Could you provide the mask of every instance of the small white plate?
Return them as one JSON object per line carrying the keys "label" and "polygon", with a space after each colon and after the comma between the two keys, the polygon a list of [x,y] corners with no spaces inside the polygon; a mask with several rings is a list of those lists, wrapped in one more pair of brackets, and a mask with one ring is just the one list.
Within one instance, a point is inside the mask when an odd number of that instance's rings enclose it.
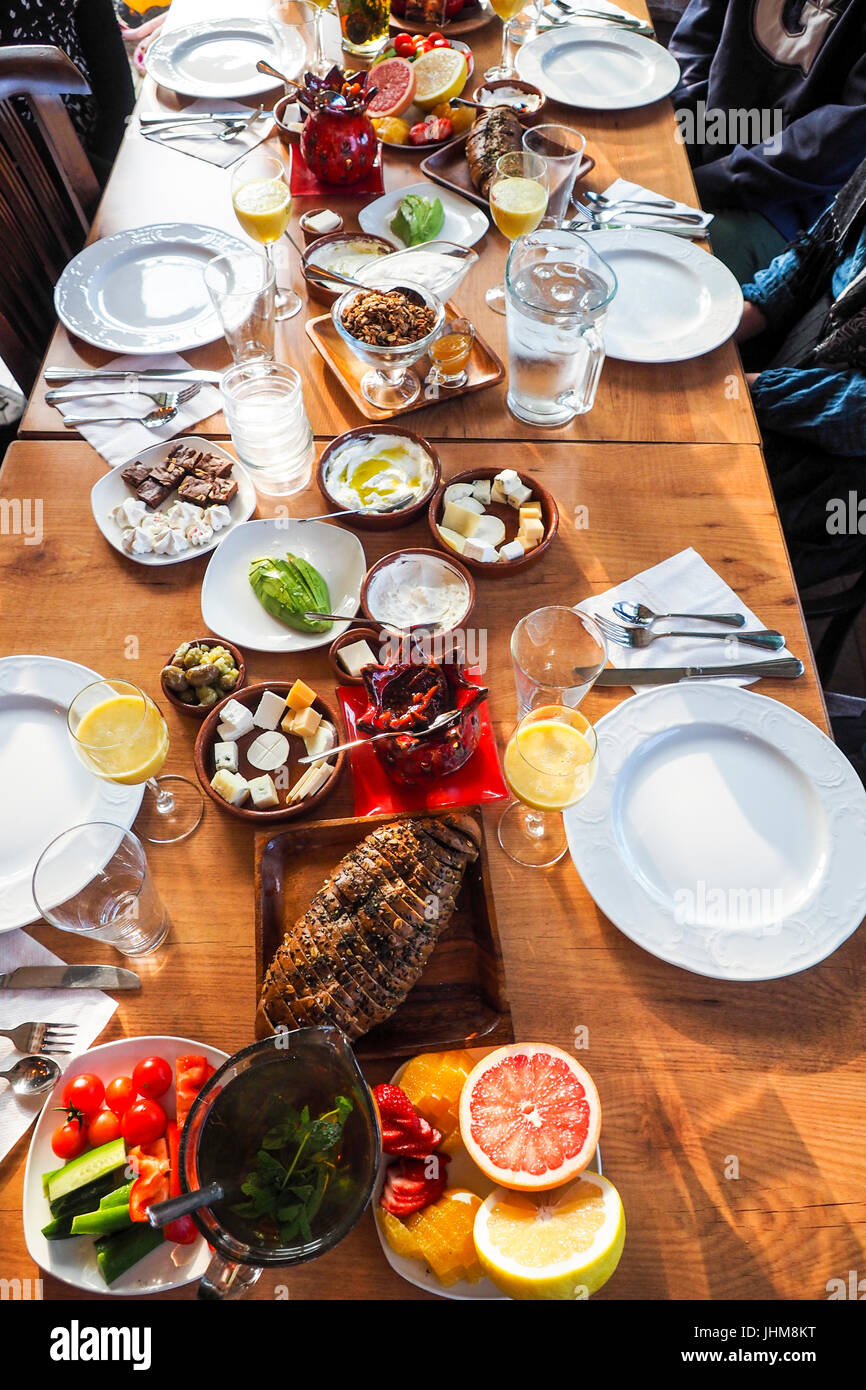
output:
{"label": "small white plate", "polygon": [[32,877],[38,859],[50,842],[65,831],[82,823],[104,821],[126,828],[131,826],[140,808],[144,786],[125,786],[104,780],[89,772],[75,754],[66,725],[66,712],[74,697],[88,684],[101,678],[97,672],[79,664],[44,655],[16,655],[0,659],[0,745],[6,789],[3,831],[0,837],[0,933],[40,920],[41,915],[32,896]]}
{"label": "small white plate", "polygon": [[145,58],[146,71],[153,80],[168,90],[195,97],[236,98],[260,94],[274,89],[275,79],[257,71],[256,64],[261,59],[281,67],[275,34],[266,20],[249,18],[211,19],[171,30],[158,36],[148,49]]}
{"label": "small white plate", "polygon": [[349,627],[347,622],[336,623],[325,633],[303,633],[280,622],[265,610],[250,585],[248,577],[250,562],[261,555],[284,559],[288,551],[303,558],[317,569],[328,585],[332,612],[354,617],[359,610],[361,585],[367,568],[363,547],[355,535],[337,526],[315,521],[303,522],[281,518],[249,521],[232,529],[213,556],[204,575],[201,600],[203,622],[212,632],[244,648],[269,652],[293,652],[313,649],[330,643]]}
{"label": "small white plate", "polygon": [[625,110],[645,106],[666,96],[676,87],[681,72],[677,61],[661,44],[639,35],[607,25],[596,28],[569,25],[544,32],[519,48],[516,65],[519,76],[539,87],[547,97],[564,105],[600,111]]}
{"label": "small white plate", "polygon": [[718,347],[732,336],[742,316],[743,298],[739,283],[722,261],[693,243],[660,231],[635,229],[580,232],[617,276],[618,288],[607,314],[603,332],[606,354],[615,359],[643,363],[665,363],[693,359]]}
{"label": "small white plate", "polygon": [[[110,545],[127,559],[146,566],[160,567],[198,558],[214,550],[231,532],[234,527],[248,520],[257,506],[255,489],[242,465],[216,443],[197,436],[182,436],[182,442],[229,460],[233,463],[233,476],[238,484],[238,491],[229,508],[232,516],[232,525],[215,534],[210,542],[204,546],[192,547],[178,555],[133,554],[125,550],[121,542],[121,529],[110,517],[115,507],[136,496],[120,476],[126,464],[118,465],[100,478],[91,490],[91,507],[98,528]],[[156,443],[137,455],[137,461],[151,465],[163,462],[178,440]],[[166,499],[161,510],[168,508],[178,498],[176,491]]]}
{"label": "small white plate", "polygon": [[589,795],[563,814],[571,856],[584,885],[599,907],[626,936],[651,954],[697,974],[719,979],[765,980],[803,971],[828,957],[855,931],[866,914],[866,791],[850,763],[831,740],[807,719],[777,701],[735,687],[700,683],[667,687],[624,702],[598,720],[598,775]]}
{"label": "small white plate", "polygon": [[116,233],[85,247],[64,269],[54,291],[55,310],[66,328],[85,342],[114,353],[181,352],[219,339],[224,335],[204,281],[204,269],[216,255],[248,249],[238,238],[215,228],[184,223],[153,224]]}
{"label": "small white plate", "polygon": [[[93,1235],[48,1242],[41,1231],[51,1218],[48,1203],[42,1189],[42,1175],[63,1165],[51,1149],[51,1136],[59,1121],[57,1108],[66,1080],[84,1071],[92,1072],[106,1084],[117,1076],[129,1076],[137,1062],[149,1056],[162,1056],[173,1068],[179,1056],[202,1055],[217,1069],[228,1059],[225,1052],[188,1039],[164,1035],[122,1039],[92,1048],[68,1064],[37,1121],[28,1152],[23,1189],[23,1221],[27,1251],[40,1268],[69,1285],[92,1294],[139,1297],[183,1287],[200,1279],[211,1259],[206,1242],[200,1236],[193,1245],[176,1247],[167,1242],[154,1250],[108,1287],[98,1269]],[[171,1090],[159,1100],[169,1119],[176,1118],[174,1077]],[[172,1249],[178,1249],[184,1261],[178,1268],[171,1260]]]}
{"label": "small white plate", "polygon": [[410,194],[433,200],[439,197],[444,211],[444,223],[436,235],[436,240],[445,240],[470,248],[490,229],[486,214],[467,200],[429,181],[424,181],[410,186],[395,189],[361,208],[358,215],[359,223],[363,231],[388,238],[402,247],[404,245],[391,228],[390,222],[403,198]]}

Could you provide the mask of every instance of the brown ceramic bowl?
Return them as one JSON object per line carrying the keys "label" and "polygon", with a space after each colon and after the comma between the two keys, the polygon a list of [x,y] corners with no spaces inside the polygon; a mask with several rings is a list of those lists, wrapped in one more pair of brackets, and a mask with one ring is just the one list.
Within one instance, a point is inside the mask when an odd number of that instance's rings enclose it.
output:
{"label": "brown ceramic bowl", "polygon": [[[316,208],[307,210],[299,219],[299,226],[303,236],[305,246],[310,245],[324,236],[336,236],[344,230],[344,221],[341,215],[334,213],[334,209]],[[339,218],[339,225],[328,233],[323,233],[309,228],[307,220],[324,211],[329,211]]]}
{"label": "brown ceramic bowl", "polygon": [[338,231],[320,236],[308,244],[301,261],[301,270],[309,296],[329,308],[348,287],[334,282],[334,288],[330,289],[308,274],[307,268],[313,254],[328,245],[338,243],[369,242],[381,245],[385,254],[398,250],[396,243],[384,237],[367,233]]}
{"label": "brown ceramic bowl", "polygon": [[291,129],[292,123],[284,119],[287,106],[297,104],[293,94],[289,93],[278,100],[273,109],[273,115],[280,141],[285,147],[290,148],[298,143],[300,136],[300,131]]}
{"label": "brown ceramic bowl", "polygon": [[[238,647],[225,640],[212,637],[188,639],[195,644],[207,647],[223,646],[233,657],[239,673],[238,680],[235,689],[220,699],[233,697],[246,683],[246,664],[242,653]],[[186,705],[175,693],[168,689],[160,675],[161,692],[169,704],[184,716],[201,720],[217,706]],[[182,643],[178,643],[167,656],[163,665],[169,665],[176,649]]]}
{"label": "brown ceramic bowl", "polygon": [[[447,487],[455,483],[493,480],[502,469],[492,466],[467,470],[442,481],[431,499],[428,509],[428,525],[434,541],[451,557],[459,558],[461,564],[473,573],[496,579],[509,577],[538,563],[542,558],[557,534],[559,522],[559,511],[555,500],[549,490],[528,473],[516,469],[522,482],[533,491],[533,500],[540,501],[545,532],[544,538],[535,549],[514,560],[487,563],[456,554],[439,535],[438,527],[444,508],[444,495]],[[506,541],[516,538],[518,511],[509,505],[493,504],[485,510],[506,520]],[[513,518],[513,525],[509,527],[507,522]]]}
{"label": "brown ceramic bowl", "polygon": [[[390,553],[371,566],[362,582],[361,591],[361,606],[366,617],[384,627],[385,623],[374,616],[369,607],[368,598],[371,582],[374,576],[390,565],[406,557],[419,556],[428,556],[440,561],[444,561],[465,582],[468,592],[468,601],[465,611],[458,620],[449,626],[434,630],[436,635],[444,635],[448,632],[458,629],[466,623],[474,607],[476,598],[476,586],[468,569],[451,551],[446,555],[439,549],[432,549],[420,547],[411,547],[404,550]],[[422,627],[429,632],[431,628],[429,624],[416,623],[415,626]]]}
{"label": "brown ceramic bowl", "polygon": [[[410,430],[389,423],[380,425],[370,424],[344,433],[330,442],[322,452],[316,468],[316,483],[329,507],[345,513],[346,524],[358,529],[381,532],[405,526],[422,515],[439,485],[441,477],[441,463],[437,451],[426,439]],[[386,513],[353,513],[330,492],[325,481],[328,463],[337,451],[347,440],[370,437],[376,435],[396,435],[405,437],[418,445],[428,455],[432,465],[432,478],[429,485],[420,496],[397,511]]]}
{"label": "brown ceramic bowl", "polygon": [[[317,792],[291,807],[286,805],[283,798],[279,807],[259,810],[250,805],[232,806],[216,793],[210,785],[214,772],[213,746],[219,739],[217,727],[220,721],[220,711],[229,698],[237,698],[239,702],[254,711],[266,690],[286,697],[295,681],[270,681],[249,686],[222,701],[210,710],[197,735],[193,754],[195,771],[204,792],[221,810],[254,827],[266,829],[270,825],[304,815],[320,805],[331,796],[341,779],[346,766],[346,752],[337,754],[334,769],[329,778]],[[296,758],[307,754],[302,740],[289,735],[290,751],[290,784],[294,785],[304,770],[296,766]],[[337,729],[337,743],[344,741],[341,724],[333,708],[318,695],[312,705]],[[257,729],[239,739],[239,771],[245,776],[244,750],[264,730]],[[247,770],[254,776],[266,775],[246,764]],[[281,798],[286,794],[278,788]]]}
{"label": "brown ceramic bowl", "polygon": [[472,101],[480,102],[482,93],[495,91],[501,88],[517,89],[540,99],[539,104],[535,110],[523,113],[516,113],[522,124],[526,125],[535,124],[539,121],[546,106],[546,97],[539,87],[527,81],[515,77],[513,78],[502,78],[483,81],[472,93]]}
{"label": "brown ceramic bowl", "polygon": [[373,624],[367,626],[354,626],[336,638],[329,649],[328,656],[337,683],[344,685],[363,686],[362,677],[352,677],[338,659],[338,652],[344,647],[358,641],[365,640],[375,651],[381,646],[381,628]]}

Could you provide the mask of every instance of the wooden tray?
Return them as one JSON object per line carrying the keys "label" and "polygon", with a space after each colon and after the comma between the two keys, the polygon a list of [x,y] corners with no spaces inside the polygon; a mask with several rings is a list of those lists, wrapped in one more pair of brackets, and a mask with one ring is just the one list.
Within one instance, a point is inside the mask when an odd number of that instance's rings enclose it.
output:
{"label": "wooden tray", "polygon": [[[488,200],[481,195],[472,183],[465,155],[466,140],[471,132],[467,131],[465,135],[452,140],[432,153],[421,161],[420,168],[431,180],[471,201],[486,211],[489,206]],[[592,156],[585,155],[576,175],[576,183],[586,177],[596,165]]]}
{"label": "wooden tray", "polygon": [[[419,1052],[512,1042],[514,1037],[490,879],[486,845],[483,834],[479,859],[467,867],[453,917],[436,945],[420,981],[390,1018],[371,1030],[354,1045],[359,1058],[373,1059],[409,1056]],[[276,834],[255,837],[256,944],[258,989],[287,928],[304,912],[313,896],[338,863],[375,825],[408,818],[389,815],[298,824]],[[447,808],[469,812],[484,828],[480,806]]]}
{"label": "wooden tray", "polygon": [[[454,389],[442,389],[439,394],[429,397],[424,393],[423,382],[432,364],[428,356],[424,356],[411,368],[422,379],[422,392],[413,404],[401,410],[384,410],[370,404],[361,393],[360,384],[369,367],[358,359],[336,331],[330,314],[309,320],[305,325],[307,334],[316,348],[333,371],[363,416],[372,421],[382,421],[494,386],[505,378],[505,367],[493,350],[476,331],[472,352],[467,368],[468,378],[465,386]],[[461,317],[461,311],[451,302],[445,305],[447,318]]]}

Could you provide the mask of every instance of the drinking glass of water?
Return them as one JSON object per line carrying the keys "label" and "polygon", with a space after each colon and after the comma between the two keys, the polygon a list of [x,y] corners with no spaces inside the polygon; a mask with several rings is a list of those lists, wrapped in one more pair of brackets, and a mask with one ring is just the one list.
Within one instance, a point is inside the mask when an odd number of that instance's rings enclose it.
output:
{"label": "drinking glass of water", "polygon": [[234,362],[274,358],[275,276],[273,267],[264,255],[249,250],[219,255],[209,262],[204,273],[205,283],[220,320]]}
{"label": "drinking glass of water", "polygon": [[301,491],[310,481],[315,450],[312,432],[305,410],[300,374],[292,367],[275,361],[239,362],[224,374],[221,385],[223,407],[233,443],[239,457],[247,468],[258,493],[270,497],[284,497]]}
{"label": "drinking glass of water", "polygon": [[561,228],[542,228],[514,242],[506,266],[506,309],[509,376],[507,406],[517,418],[535,425],[558,427],[592,408],[604,360],[603,322],[618,285],[610,266],[579,235]]}
{"label": "drinking glass of water", "polygon": [[144,848],[135,834],[107,821],[75,825],[52,841],[42,853],[33,874],[33,895],[42,917],[59,929],[112,946],[124,955],[134,957],[154,952],[166,938],[169,928],[169,917],[152,880]]}
{"label": "drinking glass of water", "polygon": [[544,124],[525,129],[522,139],[523,150],[542,156],[547,164],[548,192],[548,204],[543,224],[558,227],[564,222],[578,172],[584,157],[586,142],[584,135],[568,127],[552,124]]}

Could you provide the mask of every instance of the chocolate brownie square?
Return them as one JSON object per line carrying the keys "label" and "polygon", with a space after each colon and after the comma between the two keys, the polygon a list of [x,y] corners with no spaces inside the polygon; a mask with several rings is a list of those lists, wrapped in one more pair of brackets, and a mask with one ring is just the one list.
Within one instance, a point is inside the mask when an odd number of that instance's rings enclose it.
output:
{"label": "chocolate brownie square", "polygon": [[166,461],[164,464],[152,467],[150,471],[150,477],[161,484],[174,488],[182,482],[186,476],[186,470],[175,462]]}
{"label": "chocolate brownie square", "polygon": [[228,505],[238,493],[238,483],[232,478],[214,478],[209,485],[208,500],[215,504]]}
{"label": "chocolate brownie square", "polygon": [[178,489],[178,496],[184,501],[203,506],[207,505],[209,498],[210,484],[209,480],[192,477],[186,477]]}
{"label": "chocolate brownie square", "polygon": [[138,489],[142,484],[150,475],[150,466],[139,462],[135,462],[126,466],[121,473],[122,478],[131,489]]}
{"label": "chocolate brownie square", "polygon": [[151,509],[156,509],[162,504],[173,490],[173,486],[162,483],[149,476],[137,490],[137,497]]}

